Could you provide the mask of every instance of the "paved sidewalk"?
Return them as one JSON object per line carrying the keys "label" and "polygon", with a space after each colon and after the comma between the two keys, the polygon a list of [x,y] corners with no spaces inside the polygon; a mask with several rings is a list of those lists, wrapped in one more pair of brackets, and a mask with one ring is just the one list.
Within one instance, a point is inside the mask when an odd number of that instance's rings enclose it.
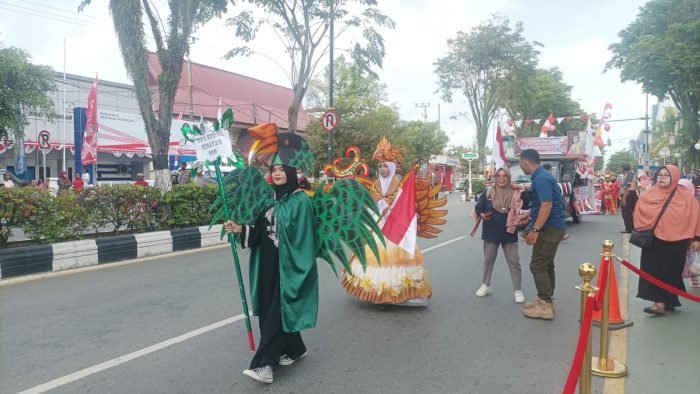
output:
{"label": "paved sidewalk", "polygon": [[[628,271],[629,283],[629,318],[634,322],[633,326],[627,329],[627,363],[629,375],[625,380],[624,393],[662,393],[667,394],[700,392],[700,304],[689,300],[681,299],[682,307],[662,317],[646,314],[641,310],[651,303],[637,297],[638,276],[617,263],[616,268]],[[640,255],[640,249],[630,244],[629,249],[630,257],[629,261],[638,266]],[[687,291],[700,295],[699,289],[692,289],[686,280]],[[618,277],[623,276],[625,272],[618,272]],[[621,256],[625,255],[618,251]]]}

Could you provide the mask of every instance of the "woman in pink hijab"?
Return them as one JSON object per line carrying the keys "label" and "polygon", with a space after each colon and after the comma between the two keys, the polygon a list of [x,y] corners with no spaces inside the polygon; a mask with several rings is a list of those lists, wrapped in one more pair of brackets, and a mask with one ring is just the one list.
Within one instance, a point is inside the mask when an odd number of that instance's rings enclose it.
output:
{"label": "woman in pink hijab", "polygon": [[[685,268],[683,272],[683,278],[690,278],[690,286],[694,288],[700,288],[700,281],[698,277],[698,273],[693,264],[695,259],[700,257],[696,251],[688,250],[686,257],[686,261]],[[679,186],[683,187],[689,191],[694,195],[695,193],[695,188],[691,180],[685,179],[681,179],[679,182]]]}

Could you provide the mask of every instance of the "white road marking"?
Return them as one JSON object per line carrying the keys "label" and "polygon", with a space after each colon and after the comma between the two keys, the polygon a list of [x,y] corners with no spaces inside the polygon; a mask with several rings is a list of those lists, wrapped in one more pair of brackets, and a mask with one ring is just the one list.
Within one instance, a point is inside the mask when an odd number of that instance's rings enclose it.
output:
{"label": "white road marking", "polygon": [[20,392],[20,394],[33,394],[42,393],[65,385],[102,371],[115,367],[119,365],[190,339],[195,337],[244,319],[244,315],[242,314],[211,324],[142,349],[117,357],[113,359],[81,370]]}
{"label": "white road marking", "polygon": [[[37,394],[49,391],[100,372],[166,348],[214,330],[234,323],[244,319],[244,315],[241,314],[236,316],[214,323],[136,351],[117,357],[113,359],[81,370],[25,390],[18,394]],[[459,241],[468,237],[461,236],[427,248],[421,251],[426,253]],[[131,263],[138,261],[134,259]]]}
{"label": "white road marking", "polygon": [[426,253],[436,249],[440,248],[467,238],[467,236],[461,236],[439,244],[434,246],[429,247],[421,251],[422,253]]}

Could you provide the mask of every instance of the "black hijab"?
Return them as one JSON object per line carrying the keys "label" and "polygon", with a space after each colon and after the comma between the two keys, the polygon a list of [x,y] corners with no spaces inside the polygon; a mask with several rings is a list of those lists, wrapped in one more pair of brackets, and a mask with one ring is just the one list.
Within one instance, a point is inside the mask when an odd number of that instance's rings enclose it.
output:
{"label": "black hijab", "polygon": [[[274,186],[275,190],[275,199],[279,200],[289,195],[295,191],[298,187],[298,182],[296,168],[285,165],[282,165],[284,171],[286,175],[287,180],[286,184],[278,186],[276,185]],[[273,169],[276,166],[271,166],[271,173]]]}

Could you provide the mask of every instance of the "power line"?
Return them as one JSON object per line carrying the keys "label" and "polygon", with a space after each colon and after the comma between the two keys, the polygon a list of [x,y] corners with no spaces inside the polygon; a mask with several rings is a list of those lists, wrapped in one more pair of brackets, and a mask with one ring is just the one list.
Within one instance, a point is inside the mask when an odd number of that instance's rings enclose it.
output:
{"label": "power line", "polygon": [[43,11],[36,10],[32,10],[39,13],[35,13],[21,10],[22,9],[6,8],[9,7],[17,7],[17,6],[5,3],[1,3],[0,9],[2,9],[26,15],[34,16],[42,18],[82,27],[86,27],[98,29],[108,31],[112,31],[109,29],[107,29],[103,26],[81,21],[74,21],[67,19],[63,16],[57,15],[54,17],[47,15],[43,14],[42,15]]}
{"label": "power line", "polygon": [[[83,13],[76,10],[70,10],[62,8],[59,8],[39,3],[33,1],[25,0],[17,0],[18,2],[23,3],[31,4],[37,6],[70,14],[72,17],[77,16],[81,16],[87,18],[94,19],[98,19],[105,20],[105,18]],[[14,5],[18,7],[20,6]]]}

